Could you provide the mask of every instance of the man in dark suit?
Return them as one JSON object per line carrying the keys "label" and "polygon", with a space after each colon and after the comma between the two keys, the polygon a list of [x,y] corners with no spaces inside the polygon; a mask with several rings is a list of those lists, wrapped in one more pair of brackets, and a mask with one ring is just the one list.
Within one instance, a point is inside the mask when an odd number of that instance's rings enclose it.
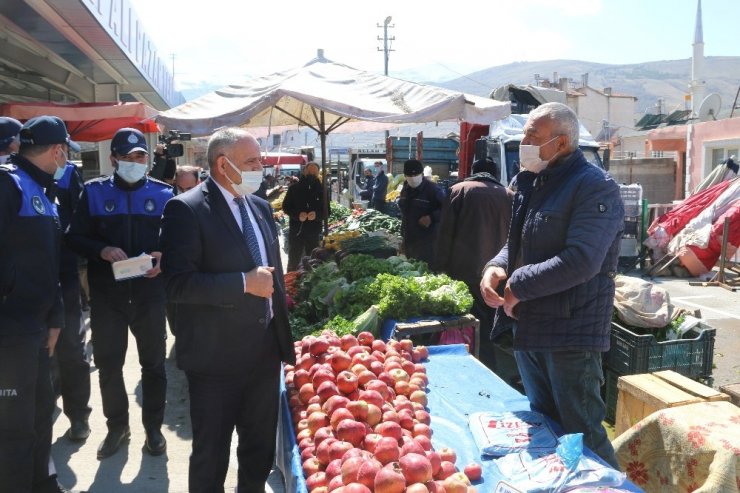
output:
{"label": "man in dark suit", "polygon": [[222,492],[228,467],[231,436],[235,426],[239,437],[238,453],[238,493],[262,492],[274,459],[279,405],[280,361],[295,363],[293,343],[288,322],[282,267],[279,252],[278,234],[269,203],[250,194],[262,183],[262,168],[259,144],[254,137],[242,129],[228,128],[216,132],[209,141],[207,154],[211,175],[203,183],[169,201],[164,210],[161,234],[162,264],[169,301],[178,303],[176,346],[178,366],[186,372],[189,384],[193,441],[189,470],[189,492]]}

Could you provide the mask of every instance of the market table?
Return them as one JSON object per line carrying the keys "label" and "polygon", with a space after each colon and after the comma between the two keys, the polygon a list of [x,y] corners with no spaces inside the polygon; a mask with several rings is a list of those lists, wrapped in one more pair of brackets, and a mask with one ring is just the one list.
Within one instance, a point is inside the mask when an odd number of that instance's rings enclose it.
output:
{"label": "market table", "polygon": [[[497,412],[530,410],[528,399],[506,383],[467,352],[464,345],[429,346],[430,358],[424,362],[429,379],[428,390],[428,406],[431,416],[432,442],[435,449],[451,446],[457,453],[457,465],[460,470],[471,461],[481,463],[483,470],[482,481],[474,483],[480,493],[492,493],[499,480],[491,458],[482,458],[468,428],[468,415],[474,412],[485,411]],[[278,445],[277,464],[283,473],[286,481],[286,492],[293,493],[307,492],[303,476],[299,450],[296,443],[285,391],[283,390]],[[642,490],[626,482],[619,490],[638,492]],[[553,430],[560,435],[561,431],[555,423],[551,423]],[[590,456],[595,457],[589,450],[585,452]]]}
{"label": "market table", "polygon": [[728,402],[702,402],[660,410],[646,417],[613,441],[617,458],[632,481],[652,492],[697,491],[732,493],[740,491],[740,408]]}

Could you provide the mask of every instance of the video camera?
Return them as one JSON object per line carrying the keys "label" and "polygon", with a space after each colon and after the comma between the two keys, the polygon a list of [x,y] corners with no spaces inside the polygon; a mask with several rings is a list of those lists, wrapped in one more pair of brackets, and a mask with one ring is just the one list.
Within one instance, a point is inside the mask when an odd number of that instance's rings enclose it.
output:
{"label": "video camera", "polygon": [[177,141],[190,141],[192,137],[191,133],[187,133],[176,130],[169,130],[167,135],[159,135],[158,142],[164,146],[166,157],[171,158],[180,157],[184,155],[184,148],[182,144],[172,142]]}

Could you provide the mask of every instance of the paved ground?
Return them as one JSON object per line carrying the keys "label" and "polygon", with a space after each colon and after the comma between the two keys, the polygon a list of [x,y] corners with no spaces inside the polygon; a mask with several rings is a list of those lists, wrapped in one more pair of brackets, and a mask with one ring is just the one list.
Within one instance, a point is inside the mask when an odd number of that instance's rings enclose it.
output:
{"label": "paved ground", "polygon": [[[65,486],[93,493],[187,493],[188,464],[192,435],[190,425],[187,383],[183,372],[176,368],[174,356],[174,337],[168,338],[168,357],[166,367],[168,378],[167,402],[164,424],[162,431],[168,442],[168,448],[165,456],[153,457],[143,452],[145,436],[141,421],[141,401],[140,368],[138,363],[135,339],[129,336],[129,346],[124,373],[130,404],[131,442],[120,449],[116,455],[101,461],[96,458],[97,447],[105,437],[106,429],[98,383],[98,374],[94,367],[91,376],[92,387],[91,404],[93,411],[90,417],[91,435],[84,444],[77,444],[68,440],[64,435],[69,426],[67,418],[57,408],[52,453],[60,481]],[[226,481],[226,491],[232,492],[236,485],[236,471],[235,448],[237,441],[235,435],[232,442],[232,458]],[[284,493],[280,471],[275,470],[266,488],[266,493]]]}
{"label": "paved ground", "polygon": [[[140,375],[134,338],[130,338],[128,355],[124,371],[127,388],[130,394],[130,405],[132,436],[130,445],[124,447],[113,457],[100,461],[96,460],[96,451],[106,432],[104,418],[102,414],[97,372],[93,371],[91,375],[93,387],[91,402],[93,412],[90,418],[92,433],[85,444],[75,444],[63,437],[69,425],[66,417],[58,413],[54,428],[54,443],[52,451],[61,483],[67,486],[98,493],[162,493],[166,492],[187,493],[187,475],[191,438],[186,381],[182,372],[176,368],[172,351],[173,337],[167,343],[169,354],[167,362],[168,382],[167,405],[163,432],[168,441],[168,453],[159,457],[152,457],[142,452],[144,434],[140,419]],[[692,309],[699,309],[709,325],[716,328],[714,386],[740,382],[740,294],[717,287],[691,287],[686,279],[670,278],[655,278],[654,282],[667,289],[674,304]],[[266,489],[268,493],[282,493],[284,489],[280,473],[274,470]],[[227,491],[232,491],[236,483],[236,465],[233,459],[226,480]],[[232,445],[232,459],[236,442],[234,438]]]}

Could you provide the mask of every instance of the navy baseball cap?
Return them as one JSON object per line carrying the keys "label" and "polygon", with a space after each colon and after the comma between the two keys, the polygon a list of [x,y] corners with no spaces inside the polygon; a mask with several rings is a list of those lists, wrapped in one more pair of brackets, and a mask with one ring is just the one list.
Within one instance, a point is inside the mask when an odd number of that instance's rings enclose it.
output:
{"label": "navy baseball cap", "polygon": [[58,117],[45,115],[33,118],[27,121],[22,127],[19,132],[21,144],[40,145],[67,144],[74,152],[80,152],[80,146],[70,139],[66,126],[62,120]]}
{"label": "navy baseball cap", "polygon": [[22,124],[16,119],[9,117],[0,117],[0,151],[5,150],[19,134]]}
{"label": "navy baseball cap", "polygon": [[111,141],[111,152],[120,155],[126,155],[132,152],[140,151],[142,152],[149,153],[146,139],[143,133],[137,129],[133,128],[122,128],[116,132]]}

